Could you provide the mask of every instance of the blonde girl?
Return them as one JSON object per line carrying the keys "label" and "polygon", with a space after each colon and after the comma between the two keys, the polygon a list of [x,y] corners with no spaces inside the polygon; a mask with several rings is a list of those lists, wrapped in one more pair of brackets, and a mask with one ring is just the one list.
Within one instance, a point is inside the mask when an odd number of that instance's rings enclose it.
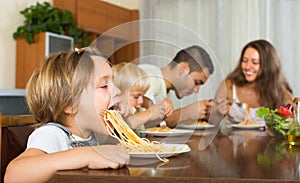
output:
{"label": "blonde girl", "polygon": [[162,121],[165,115],[165,106],[163,102],[151,105],[150,107],[145,109],[143,106],[144,100],[144,95],[149,88],[149,83],[147,75],[144,71],[135,64],[131,63],[123,62],[112,66],[113,74],[113,79],[115,84],[121,91],[121,97],[122,101],[133,107],[134,115],[128,117],[127,121],[132,129],[136,129],[138,128],[143,129],[143,125],[146,123],[151,123],[150,126],[155,126]]}
{"label": "blonde girl", "polygon": [[129,161],[129,153],[123,148],[116,145],[99,145],[95,137],[94,133],[104,134],[108,134],[101,114],[106,110],[118,103],[118,97],[120,92],[114,85],[112,79],[112,71],[110,66],[106,59],[101,56],[96,50],[89,48],[79,50],[64,53],[60,53],[49,56],[33,74],[27,85],[26,92],[26,98],[30,109],[35,118],[39,122],[39,126],[29,137],[26,150],[16,158],[8,165],[4,179],[4,182],[44,182],[49,181],[56,171],[85,168],[96,169],[111,168],[116,169],[125,166]]}

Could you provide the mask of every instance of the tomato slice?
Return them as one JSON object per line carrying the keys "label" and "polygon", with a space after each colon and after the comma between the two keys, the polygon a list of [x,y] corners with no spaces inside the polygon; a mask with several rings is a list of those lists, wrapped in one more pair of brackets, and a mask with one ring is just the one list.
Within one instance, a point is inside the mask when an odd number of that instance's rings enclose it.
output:
{"label": "tomato slice", "polygon": [[278,108],[278,114],[283,117],[288,118],[288,117],[292,117],[293,115],[292,111],[282,106]]}

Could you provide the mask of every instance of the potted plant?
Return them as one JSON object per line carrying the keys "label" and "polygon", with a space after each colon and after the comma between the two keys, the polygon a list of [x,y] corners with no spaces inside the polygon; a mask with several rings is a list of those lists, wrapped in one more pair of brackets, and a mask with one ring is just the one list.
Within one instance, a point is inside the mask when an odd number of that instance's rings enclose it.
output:
{"label": "potted plant", "polygon": [[18,27],[16,31],[13,34],[13,38],[15,39],[19,37],[24,37],[29,45],[35,42],[34,35],[43,32],[51,32],[59,34],[66,35],[70,36],[74,38],[74,43],[80,47],[84,47],[89,45],[89,38],[87,33],[83,30],[77,27],[77,22],[73,19],[71,11],[63,10],[51,6],[51,4],[47,2],[41,3],[37,2],[38,3],[25,9],[19,12],[25,17],[24,24]]}

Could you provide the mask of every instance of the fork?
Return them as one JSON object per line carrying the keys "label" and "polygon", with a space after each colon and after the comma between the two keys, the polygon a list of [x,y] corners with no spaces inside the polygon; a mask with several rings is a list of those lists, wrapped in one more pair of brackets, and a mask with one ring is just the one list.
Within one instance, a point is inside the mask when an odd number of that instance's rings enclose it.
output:
{"label": "fork", "polygon": [[[163,102],[163,98],[160,96],[153,94],[151,96],[153,103],[153,104],[161,102]],[[166,128],[167,126],[167,125],[166,121],[161,121],[163,122],[160,122],[159,126],[162,128]]]}
{"label": "fork", "polygon": [[161,121],[163,122],[159,122],[161,123],[159,124],[162,129],[163,127],[163,129],[167,127],[166,121]]}
{"label": "fork", "polygon": [[237,103],[241,108],[245,109],[246,112],[244,121],[250,120],[250,105],[247,103]]}

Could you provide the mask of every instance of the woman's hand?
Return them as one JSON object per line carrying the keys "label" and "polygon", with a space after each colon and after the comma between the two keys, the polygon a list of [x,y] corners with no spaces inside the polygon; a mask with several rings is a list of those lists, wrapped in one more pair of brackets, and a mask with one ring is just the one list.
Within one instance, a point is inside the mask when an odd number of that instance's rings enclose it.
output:
{"label": "woman's hand", "polygon": [[245,109],[241,107],[236,103],[232,103],[231,107],[230,105],[228,116],[230,121],[237,122],[241,122],[245,119],[246,115],[246,109]]}

